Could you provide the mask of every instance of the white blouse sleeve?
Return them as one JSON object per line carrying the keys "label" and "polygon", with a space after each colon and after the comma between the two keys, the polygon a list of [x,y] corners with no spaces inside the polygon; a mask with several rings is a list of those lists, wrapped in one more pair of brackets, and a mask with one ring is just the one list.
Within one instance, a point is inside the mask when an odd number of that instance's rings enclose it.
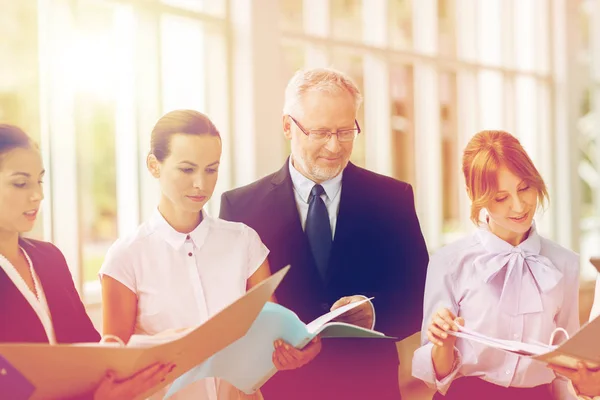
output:
{"label": "white blouse sleeve", "polygon": [[101,282],[104,275],[108,276],[116,280],[125,286],[134,293],[137,293],[137,287],[134,268],[132,261],[126,247],[118,241],[111,246],[106,255],[99,272],[99,278]]}
{"label": "white blouse sleeve", "polygon": [[269,251],[265,245],[262,242],[259,236],[256,231],[249,227],[245,225],[244,234],[246,240],[247,252],[247,278],[253,275],[266,259],[269,253]]}

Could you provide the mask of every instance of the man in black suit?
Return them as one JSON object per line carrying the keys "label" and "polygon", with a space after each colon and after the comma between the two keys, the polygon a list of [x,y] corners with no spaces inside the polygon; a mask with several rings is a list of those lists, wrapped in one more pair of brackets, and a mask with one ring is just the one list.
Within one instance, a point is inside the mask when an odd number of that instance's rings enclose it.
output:
{"label": "man in black suit", "polygon": [[[290,81],[286,90],[283,120],[284,135],[291,141],[291,156],[280,170],[247,186],[223,193],[221,205],[221,218],[245,223],[256,230],[270,251],[269,262],[273,272],[291,263],[291,269],[276,293],[278,301],[298,314],[301,320],[309,322],[332,309],[368,297],[374,297],[373,303],[365,303],[339,319],[343,321],[374,329],[402,339],[419,330],[421,325],[423,296],[428,255],[415,210],[413,191],[409,184],[362,169],[349,162],[355,137],[361,132],[355,116],[363,98],[355,85],[345,74],[329,69],[300,70]],[[397,350],[393,341],[376,339],[332,339],[324,343],[321,354],[309,365],[296,371],[278,373],[261,389],[266,400],[399,399]]]}

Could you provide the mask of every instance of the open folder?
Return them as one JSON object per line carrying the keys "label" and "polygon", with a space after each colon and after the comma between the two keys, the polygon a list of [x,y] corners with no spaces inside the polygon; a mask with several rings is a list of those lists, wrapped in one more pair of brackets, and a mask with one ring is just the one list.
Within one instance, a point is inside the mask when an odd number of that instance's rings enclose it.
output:
{"label": "open folder", "polygon": [[460,338],[476,342],[506,352],[535,359],[549,364],[553,364],[569,368],[577,369],[577,363],[581,361],[591,368],[600,368],[600,316],[585,325],[571,337],[566,340],[559,345],[546,344],[537,342],[533,343],[521,342],[494,338],[479,333],[464,327],[460,327],[458,332],[449,331],[447,332]]}
{"label": "open folder", "polygon": [[274,350],[273,343],[280,338],[296,348],[304,348],[315,336],[319,335],[323,338],[373,338],[394,339],[379,332],[340,322],[331,322],[337,317],[369,300],[365,300],[348,304],[322,316],[307,325],[302,322],[294,312],[278,304],[267,302],[249,330],[243,337],[213,356],[202,364],[183,375],[172,384],[165,398],[169,397],[186,386],[198,380],[210,377],[217,377],[226,381],[247,394],[251,394],[257,390],[270,378],[277,372],[272,360],[272,355]]}
{"label": "open folder", "polygon": [[[246,333],[289,269],[289,265],[251,289],[243,296],[201,325],[183,336],[165,343],[149,346],[137,346],[117,347],[113,345],[91,344],[58,345],[40,344],[0,344],[0,360],[11,366],[0,370],[9,371],[0,377],[0,398],[14,400],[27,399],[58,399],[67,398],[91,392],[109,369],[115,371],[118,379],[125,378],[156,362],[166,363],[172,362],[177,365],[166,381],[138,398],[145,398],[171,382],[177,377],[206,360],[241,337]],[[31,397],[21,394],[30,392],[29,386],[35,388]]]}

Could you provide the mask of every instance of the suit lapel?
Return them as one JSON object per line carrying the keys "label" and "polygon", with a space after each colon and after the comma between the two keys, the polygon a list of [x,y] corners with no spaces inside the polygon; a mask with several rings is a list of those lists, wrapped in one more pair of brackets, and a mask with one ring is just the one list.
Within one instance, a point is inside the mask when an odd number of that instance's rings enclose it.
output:
{"label": "suit lapel", "polygon": [[328,285],[338,272],[343,268],[342,261],[342,257],[344,250],[355,234],[355,218],[360,215],[360,205],[355,201],[358,188],[357,183],[357,167],[350,163],[345,167],[342,183],[340,203],[336,223],[336,228],[328,267],[325,279],[325,284]]}
{"label": "suit lapel", "polygon": [[[273,186],[271,198],[273,202],[269,208],[276,211],[270,214],[275,229],[273,231],[276,236],[272,239],[276,244],[272,249],[285,249],[289,256],[285,262],[292,264],[291,276],[302,276],[303,282],[310,282],[313,287],[323,289],[322,280],[316,267],[306,235],[302,227],[294,193],[293,185],[289,171],[289,158],[281,170],[276,173],[271,182]],[[278,270],[285,265],[275,266]],[[275,268],[272,272],[276,272]]]}
{"label": "suit lapel", "polygon": [[294,192],[290,174],[288,160],[284,165],[274,176],[271,181],[272,185],[272,196],[268,197],[273,200],[271,206],[268,208],[269,212],[276,215],[275,220],[270,222],[276,226],[273,232],[285,232],[288,234],[278,239],[292,241],[296,243],[301,243],[306,240],[304,233],[302,229],[299,215],[295,200]]}
{"label": "suit lapel", "polygon": [[25,249],[31,260],[34,269],[38,277],[45,296],[49,311],[51,320],[55,329],[55,335],[57,342],[61,332],[58,332],[57,326],[61,326],[55,322],[59,317],[60,312],[64,313],[68,313],[67,304],[57,304],[61,302],[60,293],[57,293],[56,280],[53,265],[57,260],[44,252],[40,252],[39,248],[34,244],[26,240],[21,240],[20,246]]}
{"label": "suit lapel", "polygon": [[[14,340],[18,337],[17,341],[30,342],[49,342],[42,323],[32,307],[12,280],[8,276],[4,270],[0,267],[0,300],[6,304],[10,303],[10,307],[3,311],[4,315],[0,319],[7,319],[7,327],[0,327],[0,342],[5,333],[4,328],[16,336],[7,339]],[[18,317],[18,324],[11,320]],[[30,252],[27,250],[31,258]],[[32,257],[32,264],[34,262]]]}

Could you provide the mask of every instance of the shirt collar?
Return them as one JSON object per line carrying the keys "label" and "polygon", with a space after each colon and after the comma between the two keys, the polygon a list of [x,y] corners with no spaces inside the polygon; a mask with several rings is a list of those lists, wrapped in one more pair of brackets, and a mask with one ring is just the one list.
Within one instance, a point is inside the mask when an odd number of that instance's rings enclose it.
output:
{"label": "shirt collar", "polygon": [[202,210],[202,222],[191,232],[187,234],[176,231],[166,220],[157,207],[152,214],[150,221],[151,228],[156,232],[171,246],[178,251],[183,245],[189,235],[194,245],[198,248],[203,245],[208,234],[212,218],[208,214],[205,210]]}
{"label": "shirt collar", "polygon": [[[290,155],[289,162],[289,169],[292,182],[294,188],[304,202],[308,204],[311,191],[315,184],[314,182],[303,175],[292,165],[292,158]],[[335,177],[328,180],[322,183],[321,184],[329,201],[334,200],[341,190],[343,171]]]}
{"label": "shirt collar", "polygon": [[534,220],[531,227],[527,238],[516,247],[500,238],[493,233],[491,231],[488,224],[483,224],[477,232],[483,246],[488,253],[495,254],[508,253],[521,250],[532,255],[540,255],[541,245],[540,237],[537,231],[535,222]]}

